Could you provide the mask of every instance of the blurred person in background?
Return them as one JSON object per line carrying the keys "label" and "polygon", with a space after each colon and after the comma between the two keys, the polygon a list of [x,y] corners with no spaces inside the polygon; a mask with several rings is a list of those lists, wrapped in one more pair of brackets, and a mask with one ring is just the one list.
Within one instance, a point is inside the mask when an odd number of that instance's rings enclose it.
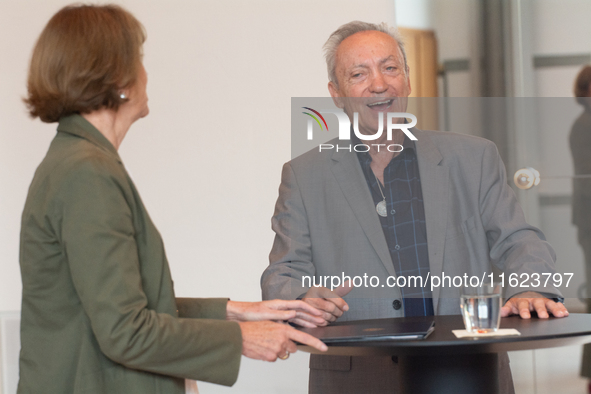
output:
{"label": "blurred person in background", "polygon": [[[586,280],[586,294],[587,312],[591,313],[591,205],[591,66],[586,65],[579,73],[575,81],[574,94],[578,103],[582,106],[584,110],[572,126],[569,138],[571,153],[573,158],[575,175],[577,177],[573,179],[572,211],[572,223],[578,228],[578,241],[584,253]],[[581,375],[591,379],[591,344],[584,345],[582,369]],[[589,394],[591,392],[591,381],[588,387]]]}

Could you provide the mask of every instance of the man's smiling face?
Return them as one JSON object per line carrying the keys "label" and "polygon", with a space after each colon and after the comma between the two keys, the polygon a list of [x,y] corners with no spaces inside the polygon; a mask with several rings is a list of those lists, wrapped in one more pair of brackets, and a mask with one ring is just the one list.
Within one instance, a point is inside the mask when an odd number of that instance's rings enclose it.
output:
{"label": "man's smiling face", "polygon": [[359,112],[359,129],[361,133],[370,135],[375,134],[378,127],[378,113],[397,112],[406,112],[407,98],[411,92],[411,88],[402,53],[396,40],[387,34],[377,31],[364,31],[352,35],[343,40],[338,47],[336,53],[335,72],[338,84],[329,81],[329,91],[337,106],[344,109],[353,122],[353,112]]}

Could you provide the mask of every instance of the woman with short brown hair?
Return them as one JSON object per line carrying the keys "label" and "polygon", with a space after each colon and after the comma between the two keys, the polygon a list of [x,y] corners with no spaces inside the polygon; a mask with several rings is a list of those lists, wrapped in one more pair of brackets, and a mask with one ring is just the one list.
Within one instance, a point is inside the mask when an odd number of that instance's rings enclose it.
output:
{"label": "woman with short brown hair", "polygon": [[84,6],[80,7],[72,6],[65,7],[50,20],[38,40],[32,56],[28,80],[28,97],[25,101],[29,107],[31,115],[49,123],[56,122],[62,117],[75,113],[87,113],[102,108],[117,110],[127,99],[121,96],[122,90],[129,88],[136,83],[142,64],[142,46],[146,38],[144,27],[129,13],[116,6],[111,5],[100,7]]}
{"label": "woman with short brown hair", "polygon": [[296,348],[294,340],[323,350],[327,348],[319,340],[283,324],[263,320],[287,320],[308,326],[322,323],[321,312],[301,301],[235,302],[224,299],[176,299],[162,241],[121,161],[117,151],[131,124],[148,114],[147,75],[142,63],[142,45],[146,37],[142,25],[128,12],[117,6],[67,6],[51,19],[39,38],[32,56],[26,103],[32,116],[47,122],[59,122],[56,135],[31,184],[22,217],[20,248],[20,262],[23,285],[19,393],[183,393],[183,377],[232,386],[237,377],[241,354],[252,358],[273,361],[278,357],[285,359]]}

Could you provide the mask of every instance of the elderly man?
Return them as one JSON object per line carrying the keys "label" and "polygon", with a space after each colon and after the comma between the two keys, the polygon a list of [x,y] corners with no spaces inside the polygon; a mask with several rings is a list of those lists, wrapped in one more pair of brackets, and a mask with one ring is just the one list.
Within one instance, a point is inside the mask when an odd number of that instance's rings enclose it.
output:
{"label": "elderly man", "polygon": [[[390,276],[438,276],[489,275],[493,265],[507,274],[554,272],[555,254],[538,229],[528,225],[512,191],[507,184],[505,170],[494,144],[484,139],[458,134],[412,129],[416,142],[400,130],[395,130],[388,141],[386,133],[371,143],[369,152],[351,152],[347,150],[313,150],[285,164],[272,224],[276,235],[268,266],[261,278],[263,298],[299,298],[324,311],[325,322],[391,317],[460,314],[460,289],[456,287],[373,287],[365,284],[354,288],[340,287],[333,291],[301,282],[303,276],[320,277],[328,275],[377,276],[383,285]],[[329,77],[328,89],[335,103],[354,121],[354,113],[358,113],[358,131],[365,135],[375,135],[383,113],[404,112],[411,89],[404,48],[397,32],[386,26],[352,21],[334,32],[325,45]],[[310,362],[310,393],[372,393],[395,392],[398,385],[398,359],[389,357],[312,356]],[[509,300],[502,309],[502,315],[518,314],[527,319],[534,310],[540,318],[568,316],[558,290],[550,286],[536,288],[540,293],[524,293],[518,288],[505,288],[505,295]],[[513,392],[507,355],[500,356],[501,393]],[[401,144],[404,149],[383,149],[388,144]]]}

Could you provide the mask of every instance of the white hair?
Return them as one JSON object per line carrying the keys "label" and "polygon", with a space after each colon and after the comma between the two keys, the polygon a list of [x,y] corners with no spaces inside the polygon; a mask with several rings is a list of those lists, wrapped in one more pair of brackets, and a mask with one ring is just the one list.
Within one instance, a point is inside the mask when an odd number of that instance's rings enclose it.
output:
{"label": "white hair", "polygon": [[350,36],[363,31],[378,31],[389,35],[397,42],[403,56],[405,73],[408,74],[408,68],[406,54],[403,40],[401,35],[397,29],[384,22],[377,24],[359,21],[353,21],[339,27],[335,32],[333,32],[323,47],[326,61],[329,80],[338,85],[338,82],[336,76],[336,53],[340,43]]}

